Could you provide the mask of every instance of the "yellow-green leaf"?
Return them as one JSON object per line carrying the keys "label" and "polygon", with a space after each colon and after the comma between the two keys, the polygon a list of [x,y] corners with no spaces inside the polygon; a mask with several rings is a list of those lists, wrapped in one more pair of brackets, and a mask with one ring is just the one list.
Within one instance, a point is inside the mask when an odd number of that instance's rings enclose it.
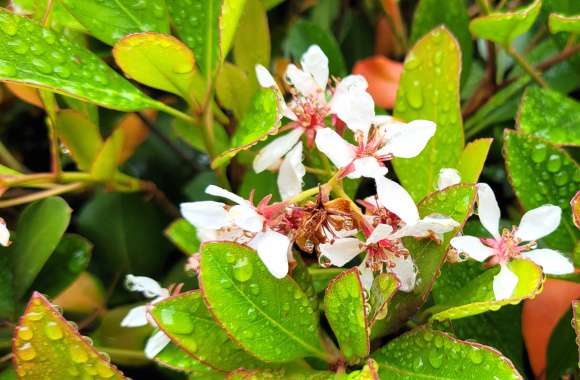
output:
{"label": "yellow-green leaf", "polygon": [[462,153],[458,163],[457,168],[461,176],[462,182],[467,183],[477,183],[480,175],[483,169],[484,165],[486,159],[493,140],[492,138],[481,138],[473,141],[466,145]]}
{"label": "yellow-green leaf", "polygon": [[246,74],[251,80],[253,85],[256,86],[257,82],[255,78],[255,64],[261,64],[268,67],[270,60],[271,47],[270,44],[270,35],[267,16],[263,4],[258,0],[247,0],[242,16],[240,20],[233,47],[233,54],[235,63],[244,70]]}
{"label": "yellow-green leaf", "polygon": [[96,157],[91,167],[91,173],[94,179],[102,181],[107,181],[112,179],[116,172],[123,146],[124,135],[122,129],[116,129],[113,133],[104,143],[100,151]]}
{"label": "yellow-green leaf", "polygon": [[72,110],[63,110],[57,113],[55,128],[58,136],[62,142],[67,148],[80,169],[84,171],[89,171],[95,159],[102,148],[103,142],[98,127],[86,118],[82,113]]}
{"label": "yellow-green leaf", "polygon": [[241,120],[250,102],[252,96],[253,90],[249,77],[241,68],[226,61],[222,67],[216,81],[216,93],[219,100],[223,107],[232,111],[237,120]]}
{"label": "yellow-green leaf", "polygon": [[580,15],[568,16],[560,14],[553,13],[549,15],[548,25],[551,33],[565,32],[580,33]]}

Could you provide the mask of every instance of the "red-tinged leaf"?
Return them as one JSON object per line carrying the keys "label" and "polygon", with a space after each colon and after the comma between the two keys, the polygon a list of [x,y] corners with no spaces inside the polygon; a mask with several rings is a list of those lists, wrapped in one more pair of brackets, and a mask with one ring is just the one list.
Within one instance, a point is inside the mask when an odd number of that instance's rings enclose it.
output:
{"label": "red-tinged leaf", "polygon": [[577,228],[580,228],[580,191],[578,191],[574,197],[571,202],[571,204],[573,215],[574,224],[575,224]]}

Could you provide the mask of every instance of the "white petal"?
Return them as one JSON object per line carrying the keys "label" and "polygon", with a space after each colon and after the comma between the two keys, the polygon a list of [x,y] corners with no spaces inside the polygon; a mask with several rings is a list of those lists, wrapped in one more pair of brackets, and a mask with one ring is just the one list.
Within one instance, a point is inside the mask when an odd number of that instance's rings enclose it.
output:
{"label": "white petal", "polygon": [[355,147],[346,141],[332,129],[328,128],[325,128],[317,131],[315,141],[317,148],[327,156],[331,160],[333,164],[339,168],[343,168],[349,165],[355,159]]}
{"label": "white petal", "polygon": [[255,249],[264,264],[273,276],[279,279],[284,278],[288,272],[288,251],[290,248],[290,241],[288,237],[272,230],[269,230],[265,232],[256,234],[256,235],[249,244],[249,246]]}
{"label": "white petal", "polygon": [[420,220],[413,225],[406,225],[394,234],[397,237],[411,236],[418,237],[430,237],[433,233],[438,240],[443,240],[444,234],[451,231],[460,225],[459,223],[447,216],[439,214],[432,214]]}
{"label": "white petal", "polygon": [[493,249],[483,244],[479,238],[472,236],[459,236],[451,239],[450,243],[452,247],[459,251],[467,254],[471,258],[477,261],[482,262],[492,255],[494,251]]}
{"label": "white petal", "polygon": [[249,201],[227,190],[217,186],[213,185],[209,185],[205,190],[206,193],[211,195],[228,199],[235,203],[240,204],[249,204]]}
{"label": "white petal", "polygon": [[141,305],[130,309],[128,313],[121,322],[121,327],[137,327],[144,326],[148,324],[147,315],[147,305]]}
{"label": "white petal", "polygon": [[350,92],[358,92],[365,91],[368,86],[366,79],[361,75],[349,75],[341,80],[337,86],[333,95],[331,102],[331,108],[332,112],[336,114],[338,110],[339,110],[343,103],[347,102],[349,100],[344,98]]}
{"label": "white petal", "polygon": [[200,201],[196,202],[181,203],[180,210],[183,217],[190,223],[197,228],[218,229],[229,225],[228,214],[227,210],[224,208],[224,204],[220,202],[210,201]]}
{"label": "white petal", "polygon": [[148,298],[163,297],[167,297],[169,294],[168,290],[164,288],[156,281],[148,277],[142,276],[135,276],[129,273],[126,277],[125,284],[126,288],[131,291],[137,291],[143,293],[144,296]]}
{"label": "white petal", "polygon": [[303,130],[299,128],[295,128],[290,132],[275,139],[263,148],[262,148],[253,161],[253,168],[256,173],[259,173],[271,167],[277,166],[282,158],[299,140],[303,133]]}
{"label": "white petal", "polygon": [[268,70],[262,65],[259,64],[255,66],[255,70],[257,79],[260,85],[265,88],[277,88],[277,86],[276,82]]}
{"label": "white petal", "polygon": [[385,166],[380,163],[375,157],[371,156],[366,156],[354,160],[354,171],[347,176],[350,178],[358,178],[362,177],[373,178],[377,176],[383,176],[387,174],[388,170]]}
{"label": "white petal", "polygon": [[332,265],[339,267],[343,266],[350,261],[361,252],[364,247],[357,238],[343,238],[341,239],[336,239],[332,244],[328,243],[324,243],[319,245],[321,255],[329,259]]}
{"label": "white petal", "polygon": [[494,277],[493,284],[493,289],[496,300],[500,300],[507,299],[511,297],[515,289],[518,282],[518,277],[509,269],[507,265],[501,265],[500,272]]}
{"label": "white petal", "polygon": [[293,64],[289,64],[287,68],[285,75],[287,82],[295,88],[298,92],[304,96],[309,96],[315,94],[319,88],[318,84],[311,75],[301,70]]}
{"label": "white petal", "polygon": [[401,257],[395,256],[390,261],[395,265],[390,271],[395,274],[399,280],[400,284],[399,289],[404,292],[410,292],[414,289],[416,281],[417,271],[412,258],[409,254],[405,257]]}
{"label": "white petal", "polygon": [[302,191],[302,181],[305,174],[305,168],[302,162],[303,146],[302,142],[299,142],[286,156],[281,165],[280,168],[277,180],[278,189],[283,200],[296,196]]}
{"label": "white petal", "polygon": [[367,239],[367,244],[373,244],[390,237],[393,231],[393,229],[390,225],[384,224],[379,224],[373,231]]}
{"label": "white petal", "polygon": [[524,241],[529,241],[536,240],[548,235],[558,228],[559,224],[560,224],[562,211],[560,207],[552,205],[544,205],[524,213],[516,234],[517,237]]}
{"label": "white petal", "polygon": [[386,144],[376,153],[383,155],[389,153],[393,154],[395,157],[410,158],[417,156],[425,148],[431,137],[435,134],[436,128],[436,124],[431,121],[423,120],[415,120],[407,124],[401,123],[392,123],[386,127]]}
{"label": "white petal", "polygon": [[11,244],[10,237],[10,231],[9,231],[5,222],[1,217],[0,220],[0,245],[7,247]]}
{"label": "white petal", "polygon": [[346,123],[347,127],[354,132],[361,131],[365,137],[367,135],[371,124],[375,117],[374,106],[374,101],[369,93],[365,91],[355,90],[350,90],[343,95],[340,102],[335,102],[336,106],[334,111],[339,118]]}
{"label": "white petal", "polygon": [[478,213],[480,221],[484,228],[492,234],[495,238],[499,238],[499,224],[501,213],[495,196],[490,186],[484,183],[478,183]]}
{"label": "white petal", "polygon": [[230,208],[228,216],[233,223],[240,228],[247,231],[254,232],[258,232],[262,231],[264,224],[264,217],[259,214],[255,209],[247,205],[237,205]]}
{"label": "white petal", "polygon": [[145,348],[145,354],[147,358],[152,359],[160,353],[170,342],[170,338],[162,331],[158,331],[148,339]]}
{"label": "white petal", "polygon": [[548,274],[557,275],[572,273],[574,272],[574,267],[573,263],[559,252],[551,249],[537,249],[523,253],[523,257],[530,259],[543,268],[544,273]]}
{"label": "white petal", "polygon": [[374,279],[374,275],[371,269],[366,266],[364,260],[363,263],[357,267],[359,268],[360,276],[363,287],[367,292],[371,290]]}
{"label": "white petal", "polygon": [[312,76],[317,83],[321,89],[325,89],[328,80],[329,74],[328,59],[327,57],[318,45],[311,45],[301,58],[301,65],[304,71]]}
{"label": "white petal", "polygon": [[375,178],[377,190],[378,200],[381,206],[394,213],[402,220],[409,225],[414,225],[419,219],[419,215],[418,210],[411,196],[402,186],[395,182],[384,177],[380,176]]}
{"label": "white petal", "polygon": [[460,174],[456,169],[450,168],[442,168],[439,172],[438,183],[437,187],[439,191],[451,186],[461,183],[461,178]]}

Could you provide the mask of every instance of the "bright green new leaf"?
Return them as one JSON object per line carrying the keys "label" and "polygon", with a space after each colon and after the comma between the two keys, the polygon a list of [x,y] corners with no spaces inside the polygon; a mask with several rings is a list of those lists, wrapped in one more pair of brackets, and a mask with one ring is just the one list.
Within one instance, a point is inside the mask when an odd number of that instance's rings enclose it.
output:
{"label": "bright green new leaf", "polygon": [[[53,29],[60,30],[65,27],[75,31],[86,32],[86,30],[68,11],[61,1],[52,2],[52,8],[50,20],[50,25]],[[46,7],[49,2],[48,0],[11,0],[10,3],[13,9],[20,9],[19,14],[24,14],[29,15],[36,20],[42,20],[46,11]]]}
{"label": "bright green new leaf", "polygon": [[170,92],[180,96],[190,103],[192,95],[190,89],[193,82],[199,74],[195,64],[195,59],[191,50],[175,37],[165,34],[148,32],[144,33],[132,34],[123,38],[116,43],[113,50],[113,55],[117,64],[127,75],[135,80],[148,86]]}
{"label": "bright green new leaf", "polygon": [[346,64],[337,41],[332,34],[313,23],[308,21],[301,20],[292,25],[288,33],[285,47],[288,53],[292,55],[297,62],[298,62],[303,54],[310,46],[314,44],[318,45],[329,59],[329,68],[330,74],[341,78],[347,74]]}
{"label": "bright green new leaf", "polygon": [[494,379],[523,379],[510,361],[494,349],[480,344],[458,340],[449,334],[423,327],[411,331],[393,340],[372,355],[378,364],[380,378],[384,380],[393,379],[461,379],[465,380]]}
{"label": "bright green new leaf", "polygon": [[152,32],[169,33],[169,21],[167,9],[164,1],[150,0],[142,0],[138,1],[130,0],[61,0],[69,12],[95,37],[105,43],[112,46],[120,39],[128,34],[140,32]]}
{"label": "bright green new leaf", "polygon": [[264,361],[285,362],[308,356],[327,358],[328,354],[323,351],[319,339],[318,317],[312,309],[307,297],[296,283],[290,278],[277,279],[271,275],[254,250],[234,243],[221,242],[202,245],[201,266],[199,274],[200,287],[214,318],[243,348]]}
{"label": "bright green new leaf", "polygon": [[227,371],[242,367],[249,368],[259,367],[261,363],[249,355],[228,338],[226,333],[212,318],[202,299],[200,292],[196,290],[172,297],[156,304],[151,313],[158,325],[172,340],[176,345],[200,362],[218,370]]}
{"label": "bright green new leaf", "polygon": [[579,362],[578,364],[580,368],[580,301],[577,300],[572,302],[572,308],[573,314],[572,325],[575,331],[576,335],[576,343],[578,347],[579,353]]}
{"label": "bright green new leaf", "polygon": [[220,103],[227,109],[231,110],[237,119],[241,120],[250,102],[253,92],[253,87],[247,74],[239,67],[226,61],[221,68],[221,70],[216,80],[216,93]]}
{"label": "bright green new leaf", "polygon": [[371,327],[378,320],[384,319],[388,313],[388,309],[389,303],[399,287],[399,282],[396,276],[391,273],[381,273],[374,278],[369,297],[370,308],[368,314],[368,322]]}
{"label": "bright green new leaf", "polygon": [[535,87],[530,87],[526,91],[521,101],[518,113],[518,128],[525,132],[547,140],[552,143],[559,145],[569,145],[580,146],[580,108],[580,102],[566,96],[558,92],[552,90]]}
{"label": "bright green new leaf", "polygon": [[251,81],[252,86],[251,90],[254,91],[257,84],[255,76],[255,67],[258,63],[268,68],[270,61],[271,48],[270,41],[270,34],[266,12],[262,3],[258,0],[247,0],[245,8],[236,35],[233,48],[233,54],[236,65],[240,67]]}
{"label": "bright green new leaf", "polygon": [[222,0],[167,0],[167,5],[177,34],[184,43],[192,49],[197,62],[202,72],[207,76],[212,76],[219,62],[220,56],[220,35],[219,22],[222,9]]}
{"label": "bright green new leaf", "polygon": [[408,159],[398,158],[392,161],[399,179],[416,202],[436,189],[440,168],[456,167],[464,145],[461,113],[459,101],[459,81],[461,66],[461,52],[456,40],[446,28],[441,27],[434,30],[418,41],[406,58],[405,64],[398,91],[394,115],[407,122],[419,119],[434,121],[437,126],[436,132],[425,148],[418,156]]}
{"label": "bright green new leaf", "polygon": [[184,253],[188,255],[191,255],[198,252],[200,242],[197,236],[196,228],[184,219],[180,218],[171,223],[164,231],[165,236]]}
{"label": "bright green new leaf", "polygon": [[510,45],[513,40],[518,36],[528,31],[532,26],[540,11],[542,0],[536,0],[527,7],[518,10],[502,13],[493,13],[489,15],[478,17],[470,22],[469,29],[475,37],[493,41],[506,47]]}
{"label": "bright green new leaf", "polygon": [[84,171],[89,171],[96,157],[102,149],[103,143],[98,126],[89,121],[86,116],[77,111],[71,110],[63,110],[57,113],[55,128],[58,136],[62,142],[67,148],[80,169]]}
{"label": "bright green new leaf", "polygon": [[61,197],[52,197],[37,201],[27,206],[21,214],[16,227],[16,237],[8,252],[13,262],[13,276],[14,292],[17,299],[25,294],[55,249],[69,224],[72,210]]}
{"label": "bright green new leaf", "polygon": [[337,339],[341,349],[347,361],[351,363],[355,363],[367,357],[370,351],[369,328],[365,312],[365,308],[364,289],[361,281],[359,268],[355,267],[341,273],[329,283],[325,293],[324,302],[325,314],[330,325]]}
{"label": "bright green new leaf", "polygon": [[212,167],[216,168],[225,164],[239,152],[248,149],[256,144],[260,141],[277,132],[279,125],[279,113],[276,92],[272,89],[260,89],[254,96],[244,116],[231,139],[231,148],[215,159],[212,163]]}
{"label": "bright green new leaf", "polygon": [[[445,260],[450,239],[457,233],[460,227],[445,234],[443,242],[438,243],[429,239],[418,240],[414,238],[405,238],[404,243],[413,258],[414,262],[418,269],[416,285],[411,293],[398,292],[389,303],[389,312],[385,319],[376,321],[372,329],[372,336],[382,336],[395,331],[424,304]],[[439,192],[434,193],[420,202],[418,206],[421,218],[433,214],[441,214],[451,217],[461,225],[463,225],[472,212],[476,193],[475,186],[471,185],[456,185]]]}
{"label": "bright green new leaf", "polygon": [[17,82],[40,88],[45,88],[109,108],[124,111],[133,111],[148,108],[167,109],[164,105],[147,97],[103,62],[91,52],[48,29],[42,27],[29,19],[15,15],[0,8],[0,80]]}
{"label": "bright green new leaf", "polygon": [[442,24],[446,26],[459,42],[461,49],[462,64],[461,75],[461,82],[465,83],[470,72],[472,61],[472,56],[473,44],[469,28],[469,17],[466,4],[463,0],[448,0],[444,1],[436,0],[421,0],[415,10],[412,26],[411,42],[415,42],[433,29]]}
{"label": "bright green new leaf", "polygon": [[235,36],[236,36],[240,19],[246,5],[247,0],[223,0],[220,24],[220,38],[221,56],[226,57],[229,51]]}
{"label": "bright green new leaf", "polygon": [[506,166],[510,181],[520,202],[527,211],[546,204],[552,204],[562,208],[562,217],[560,225],[554,232],[543,238],[550,248],[561,250],[565,253],[572,253],[576,242],[580,237],[580,233],[573,224],[570,202],[580,186],[580,166],[566,151],[538,138],[511,130],[506,130],[504,134],[504,153],[506,161]]}
{"label": "bright green new leaf", "polygon": [[101,149],[95,158],[90,170],[92,176],[95,180],[104,181],[108,181],[112,179],[117,171],[117,167],[120,160],[124,139],[124,133],[122,129],[116,129],[108,139],[103,144]]}
{"label": "bright green new leaf", "polygon": [[548,25],[551,33],[566,32],[576,33],[580,33],[580,15],[572,16],[568,16],[560,14],[553,13],[549,15]]}
{"label": "bright green new leaf", "polygon": [[253,370],[241,369],[231,372],[227,375],[227,380],[262,380],[266,379],[275,380],[337,380],[337,376],[334,372],[314,370],[306,366],[294,365],[291,364],[286,367],[275,369],[263,369]]}
{"label": "bright green new leaf", "polygon": [[170,368],[174,370],[188,373],[193,378],[199,378],[211,380],[215,378],[221,380],[223,380],[223,373],[214,370],[204,365],[186,353],[176,345],[171,342],[153,359],[162,366]]}
{"label": "bright green new leaf", "polygon": [[484,165],[486,159],[493,140],[492,138],[481,138],[483,139],[478,139],[471,142],[466,145],[462,153],[458,163],[457,168],[461,176],[462,182],[467,183],[477,183],[480,175],[483,169]]}
{"label": "bright green new leaf", "polygon": [[81,236],[76,234],[65,234],[52,254],[36,278],[31,288],[44,294],[49,297],[55,297],[58,295],[77,279],[80,274],[87,268],[92,254],[93,246],[88,240]]}
{"label": "bright green new leaf", "polygon": [[99,352],[82,337],[79,333],[50,303],[46,298],[35,291],[15,332],[13,351],[17,371],[22,378],[30,379],[59,380],[74,378],[86,374],[112,380],[126,379],[123,375],[107,358],[104,354]]}
{"label": "bright green new leaf", "polygon": [[94,125],[99,125],[99,120],[98,107],[94,104],[89,103],[70,96],[61,95],[63,101],[67,106],[76,111],[80,113],[90,120]]}
{"label": "bright green new leaf", "polygon": [[504,305],[512,304],[516,304],[525,299],[532,298],[541,292],[543,284],[544,278],[541,268],[529,260],[513,260],[508,265],[510,269],[518,278],[518,283],[512,294],[508,299],[496,300],[493,290],[493,281],[494,277],[499,271],[499,265],[484,272],[445,300],[444,304],[439,304],[433,308],[433,314],[432,319],[441,321],[449,319],[457,319],[483,313],[492,310],[496,310]]}

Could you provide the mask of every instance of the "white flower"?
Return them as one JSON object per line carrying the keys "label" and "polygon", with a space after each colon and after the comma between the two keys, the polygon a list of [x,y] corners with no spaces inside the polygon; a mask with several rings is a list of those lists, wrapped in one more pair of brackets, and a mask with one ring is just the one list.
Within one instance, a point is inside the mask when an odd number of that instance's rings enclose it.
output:
{"label": "white flower", "polygon": [[451,241],[451,245],[457,250],[466,254],[473,259],[481,262],[486,261],[493,265],[499,264],[501,268],[499,273],[494,278],[493,288],[496,299],[505,299],[511,297],[518,281],[517,276],[508,269],[509,260],[520,258],[530,259],[543,268],[544,272],[548,274],[565,274],[574,272],[574,266],[567,258],[557,251],[549,249],[535,249],[536,245],[535,241],[553,232],[560,225],[561,211],[559,207],[547,204],[529,211],[521,219],[519,227],[514,226],[512,230],[504,229],[501,235],[499,230],[500,212],[499,206],[492,190],[487,184],[482,183],[478,185],[478,213],[481,224],[492,234],[493,238],[479,238],[471,236],[454,237]]}
{"label": "white flower", "polygon": [[4,219],[0,218],[0,245],[7,247],[11,244],[10,237],[10,232],[7,227],[6,223]]}
{"label": "white flower", "polygon": [[315,140],[318,149],[324,153],[337,167],[343,170],[345,175],[351,178],[367,177],[372,178],[385,175],[388,171],[383,162],[395,157],[410,158],[417,156],[424,148],[435,132],[436,126],[433,122],[425,120],[416,120],[406,124],[387,116],[372,117],[373,123],[365,127],[366,123],[361,122],[347,124],[349,128],[353,129],[358,145],[351,144],[329,127],[318,131]]}
{"label": "white flower", "polygon": [[291,243],[288,237],[270,228],[264,215],[262,215],[260,207],[267,207],[260,204],[257,209],[247,200],[235,194],[214,185],[206,187],[206,193],[227,199],[237,204],[232,207],[220,202],[205,201],[181,203],[181,212],[183,217],[199,230],[203,231],[204,237],[209,238],[215,236],[217,240],[230,240],[245,244],[256,250],[260,258],[273,276],[277,278],[284,278],[288,272],[288,254],[290,250]]}
{"label": "white flower", "polygon": [[461,178],[460,173],[456,169],[450,168],[442,168],[439,172],[437,188],[440,191],[446,188],[461,183]]}
{"label": "white flower", "polygon": [[[127,275],[125,285],[131,291],[137,291],[142,293],[146,298],[153,299],[149,304],[139,306],[132,308],[121,322],[121,327],[140,327],[148,324],[156,328],[158,327],[152,319],[148,318],[148,308],[152,305],[166,299],[170,294],[169,290],[163,287],[153,279],[143,276],[135,276],[130,274]],[[145,351],[146,356],[151,359],[155,357],[171,341],[162,331],[158,331],[150,337],[146,344]]]}

